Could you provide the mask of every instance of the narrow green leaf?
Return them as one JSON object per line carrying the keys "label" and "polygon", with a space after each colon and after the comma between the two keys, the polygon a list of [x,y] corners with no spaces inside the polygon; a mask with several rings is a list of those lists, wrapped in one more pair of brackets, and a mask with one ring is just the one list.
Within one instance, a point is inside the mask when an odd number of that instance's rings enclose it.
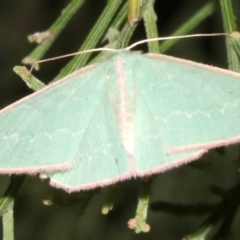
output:
{"label": "narrow green leaf", "polygon": [[[123,1],[119,0],[115,1],[116,0],[109,0],[101,15],[98,19],[95,24],[92,28],[91,31],[80,48],[79,47],[79,51],[81,51],[85,49],[92,49],[96,47],[96,46],[104,35],[113,17],[116,13]],[[89,52],[88,54],[84,54],[76,56],[64,67],[56,77],[54,81],[55,81],[82,67],[86,64],[91,54]]]}
{"label": "narrow green leaf", "polygon": [[135,218],[130,220],[128,224],[129,224],[129,228],[130,228],[134,229],[136,233],[144,232],[148,232],[150,231],[150,227],[146,222],[150,196],[151,192],[151,188],[152,180],[147,179],[147,181],[143,181],[141,185],[140,192],[139,191],[138,203]]}
{"label": "narrow green leaf", "polygon": [[14,240],[14,209],[13,211],[14,205],[14,200],[12,199],[9,203],[4,214],[3,215],[3,240]]}
{"label": "narrow green leaf", "polygon": [[35,91],[39,90],[45,87],[45,84],[32,75],[26,67],[20,66],[15,66],[13,69],[15,73],[21,77],[23,81],[27,84],[27,86]]}
{"label": "narrow green leaf", "polygon": [[[220,0],[221,9],[222,13],[224,30],[227,33],[231,33],[235,31],[236,31],[237,28],[235,15],[234,14],[232,5],[231,0]],[[240,72],[240,59],[236,50],[239,49],[235,47],[237,47],[237,43],[236,39],[232,38],[227,38],[226,41],[227,54],[228,64],[228,68],[234,71],[239,72]]]}
{"label": "narrow green leaf", "polygon": [[137,22],[139,21],[140,17],[140,12],[141,2],[143,1],[139,0],[128,0],[129,4],[128,9],[128,24],[129,22],[130,26],[132,26]]}
{"label": "narrow green leaf", "polygon": [[[183,24],[175,31],[169,36],[172,36],[185,35],[195,28],[197,26],[210,15],[212,14],[216,7],[215,1],[211,1],[211,2],[206,3],[203,7],[196,12]],[[170,40],[162,42],[160,45],[160,52],[163,53],[170,49],[173,45],[177,43],[180,39],[173,39],[175,40]]]}
{"label": "narrow green leaf", "polygon": [[[146,32],[147,34],[147,38],[156,38],[158,37],[158,33],[156,21],[157,21],[157,16],[155,13],[154,8],[154,4],[155,0],[150,0],[152,1],[149,1],[143,14],[143,19],[145,27]],[[148,43],[149,52],[155,53],[159,53],[159,44],[157,41],[153,41]]]}
{"label": "narrow green leaf", "polygon": [[0,199],[0,216],[2,216],[5,212],[7,208],[7,207],[13,199],[17,193],[24,180],[25,176],[21,175],[23,176],[13,176],[11,177],[11,181],[3,196]]}
{"label": "narrow green leaf", "polygon": [[36,47],[29,55],[25,57],[22,61],[23,64],[29,64],[31,65],[40,60],[48,50],[69,21],[84,2],[86,0],[72,0],[68,5],[62,12],[62,13],[59,17],[53,24],[45,33],[47,32],[51,35],[46,40],[42,42],[42,44]]}

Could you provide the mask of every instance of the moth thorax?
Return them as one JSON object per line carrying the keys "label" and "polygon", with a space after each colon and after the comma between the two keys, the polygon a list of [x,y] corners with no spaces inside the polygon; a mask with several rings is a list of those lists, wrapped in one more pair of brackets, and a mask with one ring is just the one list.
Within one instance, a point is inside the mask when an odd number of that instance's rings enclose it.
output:
{"label": "moth thorax", "polygon": [[133,155],[134,144],[133,131],[134,127],[133,120],[134,119],[133,115],[135,107],[135,96],[136,94],[134,84],[135,86],[135,81],[133,80],[134,78],[128,76],[127,72],[125,72],[126,68],[126,66],[124,66],[124,63],[120,57],[119,57],[116,62],[117,75],[116,88],[116,107],[117,119],[119,128],[119,132],[121,136],[122,140],[122,142],[126,150],[129,155]]}

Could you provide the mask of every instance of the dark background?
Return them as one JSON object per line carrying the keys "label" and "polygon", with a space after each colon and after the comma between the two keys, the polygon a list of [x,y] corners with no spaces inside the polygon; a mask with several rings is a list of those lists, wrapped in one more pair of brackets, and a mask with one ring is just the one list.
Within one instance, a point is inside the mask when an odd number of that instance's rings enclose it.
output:
{"label": "dark background", "polygon": [[[77,206],[67,208],[58,206],[47,207],[42,204],[42,198],[48,195],[57,194],[64,194],[63,192],[52,188],[35,177],[27,177],[18,195],[15,206],[15,240],[31,239],[40,240],[111,239],[119,240],[142,239],[153,239],[174,240],[180,239],[185,234],[196,231],[207,215],[197,216],[192,215],[184,216],[177,216],[176,214],[149,210],[148,222],[151,226],[150,233],[137,235],[126,227],[127,221],[134,216],[136,207],[139,182],[134,180],[120,184],[118,196],[115,209],[107,216],[101,215],[101,206],[104,201],[104,194],[98,194],[89,205],[84,216],[79,218],[76,214],[79,210]],[[59,15],[61,11],[69,1],[63,0],[0,0],[0,67],[1,71],[0,86],[0,109],[32,92],[19,77],[13,73],[12,68],[16,65],[20,65],[22,60],[35,46],[27,42],[26,38],[28,34],[47,29]],[[239,174],[232,163],[238,156],[238,150],[234,146],[227,149],[224,157],[213,151],[205,155],[203,160],[210,159],[205,169],[199,169],[187,166],[172,170],[158,176],[152,187],[151,203],[161,200],[171,203],[177,203],[193,205],[201,203],[218,203],[221,199],[209,192],[209,186],[215,184],[225,189],[231,188],[239,182]],[[76,51],[104,7],[105,1],[101,0],[86,0],[84,6],[78,11],[46,56],[47,57],[57,56]],[[183,40],[173,48],[167,54],[196,61],[227,68],[224,38],[220,37],[211,38],[189,39]],[[204,4],[207,0],[190,1],[186,0],[156,0],[156,6],[159,32],[161,36],[167,36]],[[203,22],[194,32],[198,33],[215,32],[223,32],[220,7],[214,14]],[[60,71],[66,60],[41,64],[41,71],[37,74],[40,79],[47,83]],[[229,239],[240,239],[239,225],[240,221],[240,214],[236,214],[232,229],[232,235]],[[0,193],[3,193],[9,181],[8,177],[0,177]],[[140,25],[133,41],[145,38],[144,28]],[[240,19],[240,4],[238,0],[233,1],[235,13]]]}

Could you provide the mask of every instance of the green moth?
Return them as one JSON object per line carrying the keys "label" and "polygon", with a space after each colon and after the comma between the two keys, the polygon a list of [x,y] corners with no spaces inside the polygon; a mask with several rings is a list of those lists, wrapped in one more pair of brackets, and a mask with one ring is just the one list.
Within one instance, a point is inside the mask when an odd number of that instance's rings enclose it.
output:
{"label": "green moth", "polygon": [[101,63],[83,68],[71,74],[59,81],[7,107],[0,112],[0,174],[31,174],[45,172],[50,173],[50,184],[70,192],[84,190],[107,185],[134,177],[149,175],[162,172],[199,158],[210,149],[240,142],[240,74],[229,71],[159,54],[143,54],[127,51],[117,52]]}

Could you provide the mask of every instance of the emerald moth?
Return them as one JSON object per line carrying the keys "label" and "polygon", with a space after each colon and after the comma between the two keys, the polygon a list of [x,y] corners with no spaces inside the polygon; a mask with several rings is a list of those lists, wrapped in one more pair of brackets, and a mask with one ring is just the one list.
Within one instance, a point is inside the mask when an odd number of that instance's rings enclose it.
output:
{"label": "emerald moth", "polygon": [[7,107],[0,112],[0,174],[23,174],[48,173],[51,185],[69,192],[84,190],[105,186],[127,179],[159,173],[199,158],[210,149],[240,142],[240,74],[226,70],[159,54],[144,54],[123,50],[113,54],[107,59],[98,64],[85,67],[77,71],[33,94]]}

